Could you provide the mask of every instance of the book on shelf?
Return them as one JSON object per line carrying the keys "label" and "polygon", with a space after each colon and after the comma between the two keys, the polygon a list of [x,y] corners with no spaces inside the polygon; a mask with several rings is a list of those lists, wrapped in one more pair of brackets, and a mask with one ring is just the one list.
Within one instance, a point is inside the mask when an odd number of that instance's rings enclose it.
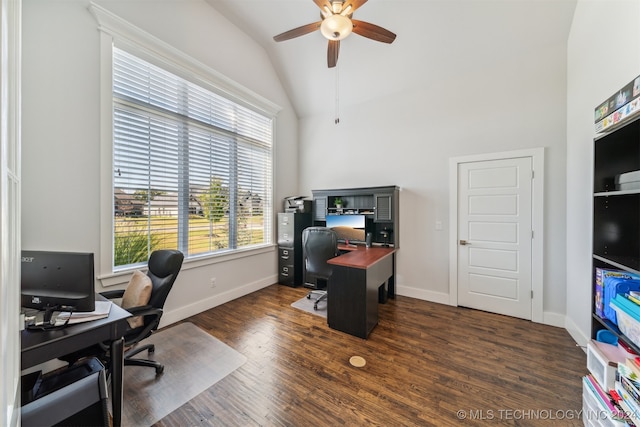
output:
{"label": "book on shelf", "polygon": [[609,413],[613,419],[624,419],[625,415],[624,411],[620,408],[606,391],[602,389],[602,388],[597,381],[591,374],[587,374],[583,379],[585,383],[591,390],[593,394],[600,403],[600,406],[606,408]]}
{"label": "book on shelf", "polygon": [[637,382],[640,382],[640,366],[636,360],[637,358],[627,358],[625,362],[626,368],[628,368],[629,374],[629,378]]}
{"label": "book on shelf", "polygon": [[629,293],[625,293],[625,295],[624,296],[630,301],[638,305],[640,305],[640,294],[637,292],[633,292],[633,291]]}
{"label": "book on shelf", "polygon": [[623,388],[628,394],[632,400],[636,405],[640,405],[640,391],[638,391],[638,385],[628,378],[624,376],[620,376],[620,382]]}
{"label": "book on shelf", "polygon": [[[632,370],[628,368],[628,362],[623,365],[621,363],[618,367],[618,380],[615,384],[615,391],[622,399],[624,405],[620,404],[620,406],[631,420],[635,420],[636,425],[640,417],[640,383]],[[634,362],[630,358],[628,361]]]}
{"label": "book on shelf", "polygon": [[635,426],[639,426],[640,420],[640,408],[633,400],[622,386],[621,382],[617,381],[615,384],[615,389],[614,391],[617,397],[616,402],[621,409],[624,413],[626,419],[630,421]]}

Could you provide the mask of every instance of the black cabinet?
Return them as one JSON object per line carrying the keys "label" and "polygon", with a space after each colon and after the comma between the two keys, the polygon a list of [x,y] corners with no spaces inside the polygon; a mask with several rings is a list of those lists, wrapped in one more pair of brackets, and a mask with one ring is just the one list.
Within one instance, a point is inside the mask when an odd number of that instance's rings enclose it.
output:
{"label": "black cabinet", "polygon": [[615,324],[598,316],[595,307],[596,302],[595,273],[596,268],[626,271],[640,275],[640,186],[634,186],[638,182],[619,186],[620,175],[640,170],[640,119],[636,119],[623,126],[603,135],[598,136],[594,141],[593,223],[592,314],[592,338],[595,338],[598,330],[608,329],[640,353],[640,346],[636,345],[621,333]]}
{"label": "black cabinet", "polygon": [[350,266],[334,264],[332,274],[327,287],[328,294],[327,317],[329,327],[365,339],[378,323],[378,303],[386,301],[386,295],[381,299],[383,291],[390,281],[394,280],[395,272],[394,255],[391,254],[380,258],[365,268],[357,268]]}
{"label": "black cabinet", "polygon": [[302,251],[302,230],[312,225],[312,220],[311,213],[278,213],[278,248],[279,256],[278,260],[279,266],[279,283],[285,285],[293,287],[301,285],[303,280]]}
{"label": "black cabinet", "polygon": [[313,201],[313,221],[325,221],[327,212],[328,200],[328,196],[314,196]]}
{"label": "black cabinet", "polygon": [[394,207],[393,203],[397,201],[398,197],[394,197],[393,193],[385,193],[381,194],[374,194],[374,221],[379,222],[393,222],[394,215],[394,211],[398,211]]}

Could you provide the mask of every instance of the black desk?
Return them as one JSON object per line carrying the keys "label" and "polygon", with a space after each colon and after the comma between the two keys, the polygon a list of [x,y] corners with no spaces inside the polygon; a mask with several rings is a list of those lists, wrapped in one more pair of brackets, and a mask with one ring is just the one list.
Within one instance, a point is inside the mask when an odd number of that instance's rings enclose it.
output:
{"label": "black desk", "polygon": [[121,425],[122,400],[123,388],[123,349],[124,343],[123,336],[127,325],[126,318],[132,316],[128,312],[113,303],[108,317],[100,320],[70,325],[63,328],[43,331],[31,330],[22,330],[21,335],[21,369],[26,369],[73,352],[87,348],[101,342],[111,342],[111,390],[113,423],[114,427]]}
{"label": "black desk", "polygon": [[350,251],[327,261],[332,265],[333,271],[327,285],[327,320],[329,327],[366,339],[370,332],[378,324],[378,303],[381,295],[380,288],[387,285],[390,296],[394,296],[395,270],[395,249],[378,247],[366,248],[362,246],[350,249],[339,245],[339,249],[345,249]]}

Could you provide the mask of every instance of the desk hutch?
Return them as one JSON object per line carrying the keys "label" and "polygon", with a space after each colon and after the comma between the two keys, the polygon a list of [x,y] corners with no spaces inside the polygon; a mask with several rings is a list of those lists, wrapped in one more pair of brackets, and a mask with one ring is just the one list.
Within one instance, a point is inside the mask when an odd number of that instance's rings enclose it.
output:
{"label": "desk hutch", "polygon": [[[389,247],[393,250],[386,262],[390,262],[391,275],[385,279],[385,289],[381,291],[380,302],[387,298],[395,298],[395,252],[399,247],[399,188],[394,186],[372,187],[323,190],[312,190],[313,202],[312,212],[313,226],[325,226],[327,215],[341,215],[360,214],[366,217],[365,231],[372,234],[372,247]],[[372,273],[366,269],[357,273],[366,278]],[[342,202],[340,207],[335,206],[338,198]],[[348,275],[353,275],[355,270],[351,269]],[[343,265],[334,269],[341,271]],[[335,276],[343,276],[342,271]],[[342,262],[337,261],[337,266]],[[376,286],[380,286],[379,282]]]}
{"label": "desk hutch", "polygon": [[[313,216],[313,225],[323,227],[326,223],[326,216],[336,214],[362,214],[367,217],[366,226],[366,231],[372,233],[374,246],[388,244],[392,247],[399,248],[399,188],[395,186],[375,187],[325,190],[313,190],[313,206],[312,210]],[[341,207],[336,207],[335,199],[339,199],[343,202]]]}

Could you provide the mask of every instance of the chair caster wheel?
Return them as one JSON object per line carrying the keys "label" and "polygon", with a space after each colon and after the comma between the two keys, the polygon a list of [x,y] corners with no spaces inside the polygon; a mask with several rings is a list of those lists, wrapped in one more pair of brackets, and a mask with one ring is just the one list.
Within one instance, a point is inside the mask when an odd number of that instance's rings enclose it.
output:
{"label": "chair caster wheel", "polygon": [[318,303],[314,304],[314,310],[318,310],[317,304]]}
{"label": "chair caster wheel", "polygon": [[151,354],[155,352],[155,345],[154,347],[153,345],[149,347],[148,350],[148,354]]}
{"label": "chair caster wheel", "polygon": [[307,297],[307,299],[311,299],[311,294],[308,294]]}
{"label": "chair caster wheel", "polygon": [[162,365],[160,365],[155,368],[156,372],[156,375],[158,375],[162,374],[164,370],[164,366]]}

